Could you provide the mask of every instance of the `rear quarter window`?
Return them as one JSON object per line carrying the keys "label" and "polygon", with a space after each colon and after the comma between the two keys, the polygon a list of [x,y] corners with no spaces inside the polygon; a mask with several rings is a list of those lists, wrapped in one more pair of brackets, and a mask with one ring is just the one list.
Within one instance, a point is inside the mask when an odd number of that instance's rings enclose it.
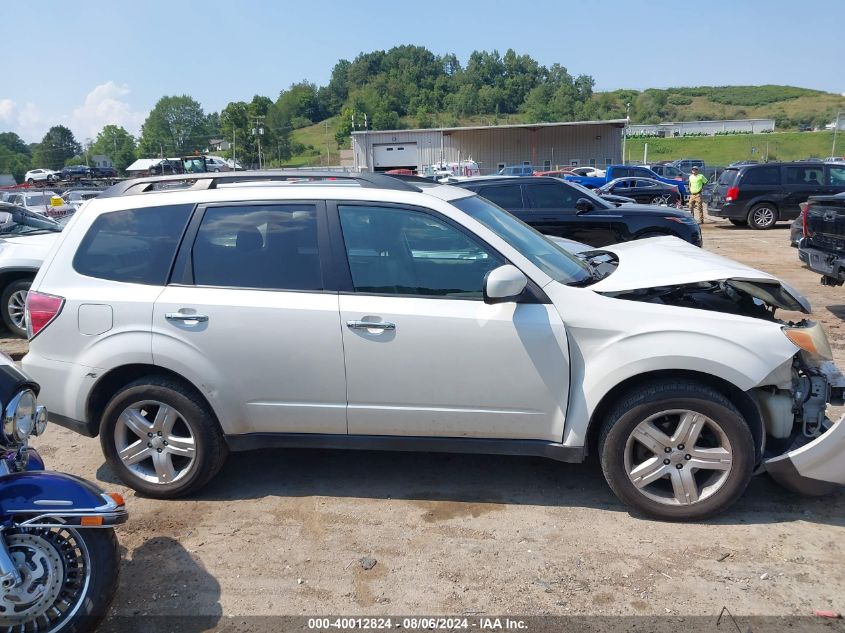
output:
{"label": "rear quarter window", "polygon": [[719,176],[718,185],[731,186],[735,183],[738,174],[738,170],[734,169],[727,169]]}
{"label": "rear quarter window", "polygon": [[82,275],[114,281],[152,285],[165,285],[180,241],[194,205],[171,205],[167,206],[117,211],[103,214],[95,220],[83,239],[74,257],[73,264],[74,270]]}
{"label": "rear quarter window", "polygon": [[780,166],[761,166],[747,169],[742,178],[742,184],[749,185],[781,185]]}

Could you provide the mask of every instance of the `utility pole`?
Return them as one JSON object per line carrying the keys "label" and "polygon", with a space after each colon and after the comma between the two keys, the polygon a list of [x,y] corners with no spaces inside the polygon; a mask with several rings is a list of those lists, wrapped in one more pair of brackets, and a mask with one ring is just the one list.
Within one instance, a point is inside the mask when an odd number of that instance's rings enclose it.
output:
{"label": "utility pole", "polygon": [[252,132],[256,137],[257,141],[258,159],[258,165],[259,171],[262,167],[262,159],[260,138],[264,135],[264,122],[266,118],[265,116],[253,116],[253,127]]}
{"label": "utility pole", "polygon": [[236,129],[233,124],[233,131],[232,152],[233,170],[236,170],[237,166],[236,153],[235,147],[236,137]]}
{"label": "utility pole", "polygon": [[630,101],[626,105],[626,111],[625,124],[623,129],[622,150],[622,164],[625,164],[626,160],[625,154],[626,150],[626,141],[628,129],[629,119]]}
{"label": "utility pole", "polygon": [[840,123],[840,118],[842,114],[842,111],[838,111],[837,116],[834,123],[834,130],[832,148],[831,152],[831,156],[837,156],[835,151],[836,145],[837,135]]}
{"label": "utility pole", "polygon": [[327,168],[330,164],[330,153],[329,146],[328,123],[328,119],[326,119],[325,124],[325,138],[327,154],[326,161]]}

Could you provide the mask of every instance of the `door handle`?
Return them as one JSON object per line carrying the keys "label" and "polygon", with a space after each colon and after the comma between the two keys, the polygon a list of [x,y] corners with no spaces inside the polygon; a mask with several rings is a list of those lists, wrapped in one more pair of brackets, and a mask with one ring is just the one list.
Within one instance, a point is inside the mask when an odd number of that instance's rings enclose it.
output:
{"label": "door handle", "polygon": [[357,320],[347,320],[346,325],[351,329],[365,329],[388,330],[395,330],[396,328],[395,323],[385,322],[376,322]]}
{"label": "door handle", "polygon": [[165,313],[165,319],[172,321],[186,322],[193,321],[200,323],[201,322],[206,322],[210,319],[207,315],[195,314],[189,314],[178,312]]}

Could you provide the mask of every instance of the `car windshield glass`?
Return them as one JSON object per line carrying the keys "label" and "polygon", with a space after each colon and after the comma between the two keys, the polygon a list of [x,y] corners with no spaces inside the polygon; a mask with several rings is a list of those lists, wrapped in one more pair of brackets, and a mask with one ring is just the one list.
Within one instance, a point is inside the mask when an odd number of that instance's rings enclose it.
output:
{"label": "car windshield glass", "polygon": [[22,234],[42,231],[59,232],[64,227],[54,220],[50,218],[19,208],[15,208],[10,211],[3,210],[0,214],[0,234]]}
{"label": "car windshield glass", "polygon": [[582,284],[593,277],[591,270],[585,262],[566,252],[546,237],[504,210],[485,199],[478,196],[472,196],[453,201],[454,206],[481,223],[509,244],[550,277],[561,283],[568,284]]}
{"label": "car windshield glass", "polygon": [[50,197],[43,195],[33,195],[25,197],[25,205],[30,206],[35,206],[48,205],[50,202]]}

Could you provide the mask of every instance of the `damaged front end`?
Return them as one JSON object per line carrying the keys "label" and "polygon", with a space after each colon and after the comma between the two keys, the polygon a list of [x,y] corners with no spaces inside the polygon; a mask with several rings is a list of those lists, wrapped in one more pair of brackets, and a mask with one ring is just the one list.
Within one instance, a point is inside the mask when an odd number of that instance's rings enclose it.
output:
{"label": "damaged front end", "polygon": [[748,392],[756,403],[765,426],[766,437],[762,466],[776,481],[795,492],[811,495],[826,494],[845,484],[845,416],[834,422],[827,415],[828,405],[839,406],[845,404],[845,378],[832,360],[832,349],[821,325],[806,319],[791,321],[779,319],[776,314],[778,309],[809,314],[811,310],[809,303],[802,295],[788,285],[773,279],[725,279],[660,287],[602,293],[616,298],[713,311],[756,318],[780,325],[784,335],[801,350],[791,359],[776,369],[757,387]]}

